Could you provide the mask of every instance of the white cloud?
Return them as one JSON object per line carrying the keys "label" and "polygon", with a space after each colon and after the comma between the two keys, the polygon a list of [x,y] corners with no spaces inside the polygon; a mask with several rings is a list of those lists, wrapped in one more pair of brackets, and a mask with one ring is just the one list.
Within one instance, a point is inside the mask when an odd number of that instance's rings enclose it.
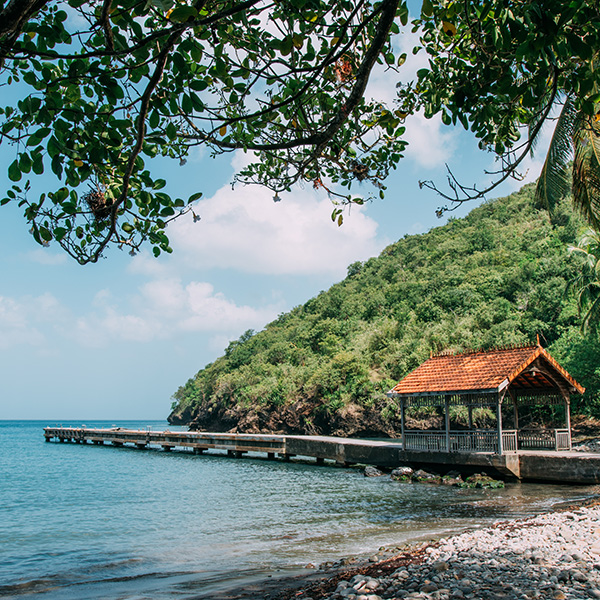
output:
{"label": "white cloud", "polygon": [[10,297],[0,296],[0,349],[5,350],[24,345],[36,347],[40,349],[47,345],[47,338],[40,330],[40,326],[44,323],[61,317],[62,312],[58,303],[54,297],[49,294],[45,294],[38,297],[26,297],[18,300]]}
{"label": "white cloud", "polygon": [[185,285],[177,278],[154,280],[141,286],[128,307],[121,307],[116,299],[104,291],[99,293],[94,301],[95,311],[87,315],[78,318],[70,335],[80,344],[90,347],[102,347],[113,341],[135,342],[144,343],[152,340],[171,338],[189,332],[211,332],[226,338],[239,335],[240,331],[250,328],[261,328],[281,311],[281,306],[275,305],[258,308],[237,304],[215,290],[212,284],[205,282],[191,282]]}
{"label": "white cloud", "polygon": [[273,194],[265,188],[257,186],[239,186],[234,189],[223,187],[211,198],[199,202],[195,210],[202,218],[197,224],[187,217],[178,220],[168,229],[176,257],[184,256],[188,265],[200,268],[231,268],[245,272],[280,275],[285,274],[330,274],[343,277],[348,264],[371,256],[379,252],[385,242],[376,238],[377,223],[367,216],[364,207],[355,206],[346,211],[343,227],[338,227],[330,218],[333,206],[324,193],[320,197],[312,190],[295,190],[281,195],[281,202],[273,202]]}
{"label": "white cloud", "polygon": [[[455,150],[455,133],[453,128],[445,127],[439,117],[425,119],[421,112],[406,119],[406,132],[403,137],[409,144],[404,154],[404,160],[413,160],[419,167],[432,168],[442,166],[451,159],[452,154]],[[392,108],[397,97],[397,82],[406,83],[416,80],[416,74],[419,69],[427,67],[428,63],[428,55],[422,51],[414,55],[411,50],[419,43],[419,34],[403,29],[394,39],[395,54],[399,55],[403,53],[407,55],[406,61],[397,71],[379,66],[374,69],[366,91],[366,97],[382,102]]]}
{"label": "white cloud", "polygon": [[67,256],[65,253],[59,254],[52,253],[51,251],[42,249],[41,248],[30,252],[27,255],[31,261],[40,264],[48,266],[52,266],[65,264],[67,261]]}
{"label": "white cloud", "polygon": [[135,274],[159,278],[167,275],[168,267],[151,255],[147,249],[141,252],[134,257],[129,264],[128,269],[129,272]]}
{"label": "white cloud", "polygon": [[414,160],[419,166],[426,168],[434,168],[442,166],[451,159],[456,147],[456,131],[444,126],[438,117],[427,119],[420,113],[407,118],[405,139],[409,144],[404,157]]}

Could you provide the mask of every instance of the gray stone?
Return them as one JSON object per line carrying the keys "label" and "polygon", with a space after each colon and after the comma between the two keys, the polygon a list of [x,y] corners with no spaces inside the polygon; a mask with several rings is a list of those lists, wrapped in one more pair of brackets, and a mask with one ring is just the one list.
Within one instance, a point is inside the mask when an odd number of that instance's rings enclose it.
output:
{"label": "gray stone", "polygon": [[390,475],[393,480],[402,481],[409,481],[413,473],[414,472],[412,468],[404,466],[400,466],[393,470]]}
{"label": "gray stone", "polygon": [[571,578],[575,581],[579,582],[584,583],[588,581],[588,576],[584,573],[578,570],[575,569],[571,571]]}
{"label": "gray stone", "polygon": [[365,467],[364,472],[364,476],[367,477],[377,477],[382,476],[385,474],[383,472],[375,467],[369,465]]}

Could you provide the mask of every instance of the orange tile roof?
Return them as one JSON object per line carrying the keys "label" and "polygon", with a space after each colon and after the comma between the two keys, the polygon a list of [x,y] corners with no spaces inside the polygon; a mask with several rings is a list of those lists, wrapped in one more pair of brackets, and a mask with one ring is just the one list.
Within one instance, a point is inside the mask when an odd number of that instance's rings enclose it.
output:
{"label": "orange tile roof", "polygon": [[585,390],[539,345],[531,346],[506,348],[452,355],[444,354],[431,357],[399,382],[389,393],[411,395],[423,393],[498,390],[504,382],[511,383],[538,357],[542,357],[574,388],[581,393]]}

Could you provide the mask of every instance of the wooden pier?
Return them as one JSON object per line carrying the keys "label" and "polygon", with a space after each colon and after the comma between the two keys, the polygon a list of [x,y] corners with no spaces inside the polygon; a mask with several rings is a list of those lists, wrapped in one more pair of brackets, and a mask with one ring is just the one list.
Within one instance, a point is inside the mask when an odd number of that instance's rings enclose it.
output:
{"label": "wooden pier", "polygon": [[405,465],[439,471],[457,470],[467,472],[485,471],[520,480],[578,484],[600,484],[600,454],[574,452],[538,451],[519,451],[501,455],[491,452],[440,452],[425,450],[404,450],[399,440],[366,440],[325,436],[303,436],[170,431],[134,430],[116,427],[109,429],[58,427],[45,427],[44,434],[46,441],[69,442],[83,444],[110,445],[120,447],[127,446],[140,449],[152,447],[168,451],[179,447],[200,455],[209,450],[225,451],[229,456],[240,458],[249,452],[264,454],[270,459],[280,458],[286,460],[296,457],[314,458],[319,465],[327,460],[340,465],[364,464],[387,468]]}

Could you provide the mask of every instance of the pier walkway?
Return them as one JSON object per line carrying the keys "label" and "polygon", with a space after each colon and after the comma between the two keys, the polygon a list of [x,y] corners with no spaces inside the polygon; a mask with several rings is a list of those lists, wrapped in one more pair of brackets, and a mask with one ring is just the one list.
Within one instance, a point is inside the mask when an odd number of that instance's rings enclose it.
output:
{"label": "pier walkway", "polygon": [[404,450],[399,440],[366,440],[325,436],[308,436],[168,431],[132,430],[117,427],[109,429],[58,427],[45,427],[44,434],[46,441],[72,442],[82,444],[89,443],[99,445],[108,444],[119,447],[129,446],[138,448],[157,447],[167,451],[178,448],[191,450],[194,454],[201,454],[209,450],[226,451],[228,455],[240,458],[248,452],[266,454],[268,459],[300,457],[314,458],[320,464],[327,460],[342,465],[363,464],[389,468],[405,465],[427,469],[441,470],[484,471],[499,473],[503,477],[514,478],[527,481],[540,481],[577,484],[600,484],[600,454],[565,451],[520,451],[501,455],[490,452],[441,452],[422,450]]}

